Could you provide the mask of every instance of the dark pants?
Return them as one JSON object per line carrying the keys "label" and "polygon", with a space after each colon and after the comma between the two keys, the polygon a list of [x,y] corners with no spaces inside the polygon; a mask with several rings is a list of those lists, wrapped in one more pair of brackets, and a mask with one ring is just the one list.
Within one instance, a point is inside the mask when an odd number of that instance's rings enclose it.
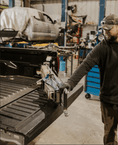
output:
{"label": "dark pants", "polygon": [[118,116],[118,108],[115,107],[117,106],[107,103],[101,101],[101,109],[102,117],[102,121],[104,124],[104,136],[103,141],[105,145],[117,145],[117,132]]}

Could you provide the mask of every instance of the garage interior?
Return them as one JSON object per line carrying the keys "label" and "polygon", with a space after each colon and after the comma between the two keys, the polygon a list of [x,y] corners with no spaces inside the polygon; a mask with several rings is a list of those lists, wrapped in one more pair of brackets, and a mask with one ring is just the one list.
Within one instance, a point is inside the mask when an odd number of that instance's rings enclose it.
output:
{"label": "garage interior", "polygon": [[[29,145],[52,144],[103,144],[104,127],[101,119],[99,94],[100,90],[100,78],[98,66],[93,67],[91,71],[87,75],[83,77],[74,90],[70,92],[63,92],[62,99],[60,96],[59,88],[62,83],[66,82],[74,72],[81,64],[91,50],[100,42],[104,39],[102,32],[99,28],[104,17],[110,14],[118,14],[118,0],[0,0],[0,144],[3,145]],[[93,81],[90,85],[88,79],[94,78],[95,82]],[[31,114],[27,116],[28,110],[28,106]]]}

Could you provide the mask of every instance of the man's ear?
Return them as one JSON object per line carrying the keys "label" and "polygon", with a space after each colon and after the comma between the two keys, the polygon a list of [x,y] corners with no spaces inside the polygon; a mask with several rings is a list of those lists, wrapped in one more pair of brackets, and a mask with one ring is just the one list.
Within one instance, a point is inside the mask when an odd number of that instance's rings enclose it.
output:
{"label": "man's ear", "polygon": [[118,32],[118,25],[116,25],[116,29]]}
{"label": "man's ear", "polygon": [[118,37],[118,24],[116,27],[117,35],[117,39]]}

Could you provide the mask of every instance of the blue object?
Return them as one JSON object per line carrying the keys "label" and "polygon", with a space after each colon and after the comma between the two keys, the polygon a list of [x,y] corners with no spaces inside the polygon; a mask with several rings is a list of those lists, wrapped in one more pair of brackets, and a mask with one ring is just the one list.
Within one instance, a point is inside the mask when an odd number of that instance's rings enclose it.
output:
{"label": "blue object", "polygon": [[96,95],[94,96],[99,96],[100,90],[96,88],[92,87],[94,88],[90,87],[87,87],[87,90],[85,92],[89,94]]}
{"label": "blue object", "polygon": [[106,0],[100,0],[99,5],[99,25],[97,26],[101,26],[101,22],[103,19],[105,15],[105,8]]}
{"label": "blue object", "polygon": [[64,61],[60,61],[60,66],[59,71],[65,71],[65,66],[66,62]]}
{"label": "blue object", "polygon": [[9,47],[12,48],[12,44],[8,43],[10,44],[6,44],[5,47]]}
{"label": "blue object", "polygon": [[62,9],[61,16],[61,22],[63,23],[64,22],[65,23],[64,30],[64,45],[62,46],[66,46],[66,40],[65,36],[67,25],[67,12],[68,0],[61,0],[62,2],[62,6],[61,11]]}
{"label": "blue object", "polygon": [[62,11],[61,15],[62,13],[61,18],[61,22],[65,22],[65,0],[62,0]]}
{"label": "blue object", "polygon": [[86,49],[86,54],[84,55],[88,56],[86,55],[93,49]]}
{"label": "blue object", "polygon": [[82,57],[84,52],[84,49],[81,48],[79,52],[79,57]]}
{"label": "blue object", "polygon": [[64,61],[63,56],[60,56],[60,61]]}
{"label": "blue object", "polygon": [[[90,49],[81,48],[79,51],[79,57],[83,57],[83,55],[86,55],[84,57],[88,55],[87,54],[92,50]],[[84,54],[84,53],[85,53],[86,54]]]}
{"label": "blue object", "polygon": [[14,7],[15,5],[15,0],[9,0],[9,7]]}
{"label": "blue object", "polygon": [[90,94],[94,95],[99,96],[100,90],[100,73],[99,69],[97,65],[95,65],[88,73],[86,77],[85,90],[86,93],[89,94]]}
{"label": "blue object", "polygon": [[[101,22],[105,16],[105,10],[106,0],[100,0],[99,5],[99,19],[98,30],[101,25]],[[98,31],[98,34],[102,33]]]}
{"label": "blue object", "polygon": [[31,43],[21,43],[17,44],[17,47],[23,48],[27,48],[26,47],[31,45]]}
{"label": "blue object", "polygon": [[49,78],[49,74],[47,74],[47,77],[46,75],[45,79]]}

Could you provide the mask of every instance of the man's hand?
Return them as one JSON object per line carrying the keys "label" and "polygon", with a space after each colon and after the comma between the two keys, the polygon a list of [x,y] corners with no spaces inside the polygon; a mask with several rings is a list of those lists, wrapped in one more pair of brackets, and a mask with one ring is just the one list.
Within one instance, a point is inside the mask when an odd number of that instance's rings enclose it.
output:
{"label": "man's hand", "polygon": [[71,87],[69,83],[63,83],[61,87],[59,88],[60,92],[60,94],[62,94],[65,88],[70,91],[71,89]]}

